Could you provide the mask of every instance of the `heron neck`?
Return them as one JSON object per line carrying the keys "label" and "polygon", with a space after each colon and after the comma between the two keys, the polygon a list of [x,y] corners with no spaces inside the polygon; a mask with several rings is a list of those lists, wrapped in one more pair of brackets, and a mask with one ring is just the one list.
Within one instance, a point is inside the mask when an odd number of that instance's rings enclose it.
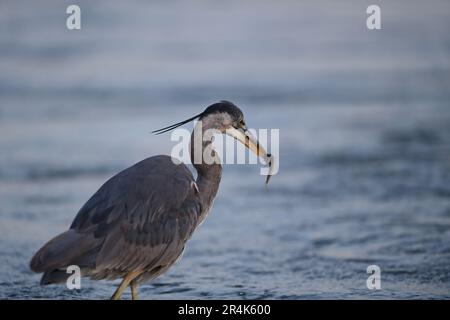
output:
{"label": "heron neck", "polygon": [[[217,193],[221,178],[222,168],[220,159],[216,152],[212,151],[212,139],[207,139],[203,142],[203,131],[207,131],[205,127],[201,128],[197,125],[191,135],[190,155],[192,163],[197,172],[197,177],[196,181],[200,194],[208,204],[212,202]],[[206,154],[212,154],[213,159],[209,159],[209,161],[205,161],[204,156]]]}

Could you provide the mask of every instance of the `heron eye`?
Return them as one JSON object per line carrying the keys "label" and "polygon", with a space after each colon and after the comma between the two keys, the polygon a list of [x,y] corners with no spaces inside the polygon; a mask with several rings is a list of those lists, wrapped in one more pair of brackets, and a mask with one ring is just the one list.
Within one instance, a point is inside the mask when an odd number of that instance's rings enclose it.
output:
{"label": "heron eye", "polygon": [[247,126],[246,125],[244,120],[241,120],[240,122],[240,126],[243,127]]}

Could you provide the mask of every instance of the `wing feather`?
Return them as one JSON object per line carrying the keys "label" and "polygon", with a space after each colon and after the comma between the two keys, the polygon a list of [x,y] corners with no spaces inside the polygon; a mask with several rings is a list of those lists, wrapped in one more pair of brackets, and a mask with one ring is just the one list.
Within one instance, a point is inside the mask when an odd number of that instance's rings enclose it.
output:
{"label": "wing feather", "polygon": [[174,164],[169,156],[157,156],[145,160],[123,171],[105,183],[83,207],[72,223],[71,228],[79,233],[93,234],[97,238],[104,239],[98,250],[95,267],[98,278],[108,273],[103,270],[111,270],[119,273],[139,269],[143,270],[168,264],[180,255],[185,243],[196,227],[201,213],[201,202],[194,188],[195,183],[191,173],[184,164]]}

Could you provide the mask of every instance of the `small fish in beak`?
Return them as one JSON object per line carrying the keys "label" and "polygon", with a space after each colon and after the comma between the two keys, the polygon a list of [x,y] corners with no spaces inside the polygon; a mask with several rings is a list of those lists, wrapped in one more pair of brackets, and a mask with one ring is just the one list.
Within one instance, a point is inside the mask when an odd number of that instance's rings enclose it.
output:
{"label": "small fish in beak", "polygon": [[250,150],[255,153],[258,157],[262,158],[269,167],[269,173],[266,178],[266,185],[267,185],[272,175],[274,161],[274,157],[266,152],[264,148],[260,145],[258,141],[250,132],[246,127],[239,128],[231,127],[226,130],[226,134],[236,139],[242,143]]}

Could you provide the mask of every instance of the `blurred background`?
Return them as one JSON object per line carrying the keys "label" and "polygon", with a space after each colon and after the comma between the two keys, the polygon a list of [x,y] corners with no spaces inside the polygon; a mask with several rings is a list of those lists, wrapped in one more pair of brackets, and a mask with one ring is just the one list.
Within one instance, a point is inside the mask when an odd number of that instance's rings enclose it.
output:
{"label": "blurred background", "polygon": [[[153,136],[149,132],[201,112],[207,105],[226,98],[241,107],[251,128],[280,128],[280,170],[266,190],[258,166],[225,166],[221,187],[212,212],[190,241],[183,259],[163,276],[141,288],[142,299],[269,299],[450,298],[450,36],[450,4],[447,0],[423,1],[270,1],[266,0],[190,1],[42,1],[7,0],[0,4],[0,299],[102,299],[111,296],[116,282],[94,282],[83,278],[81,291],[69,291],[65,286],[39,287],[39,276],[27,269],[30,257],[46,240],[67,229],[80,207],[109,177],[138,161],[156,154],[169,153],[174,144],[169,135]],[[66,7],[72,3],[81,6],[82,30],[66,29]],[[382,31],[366,29],[366,8],[373,3],[381,7]],[[381,268],[381,290],[366,289],[366,267],[375,264]]]}

